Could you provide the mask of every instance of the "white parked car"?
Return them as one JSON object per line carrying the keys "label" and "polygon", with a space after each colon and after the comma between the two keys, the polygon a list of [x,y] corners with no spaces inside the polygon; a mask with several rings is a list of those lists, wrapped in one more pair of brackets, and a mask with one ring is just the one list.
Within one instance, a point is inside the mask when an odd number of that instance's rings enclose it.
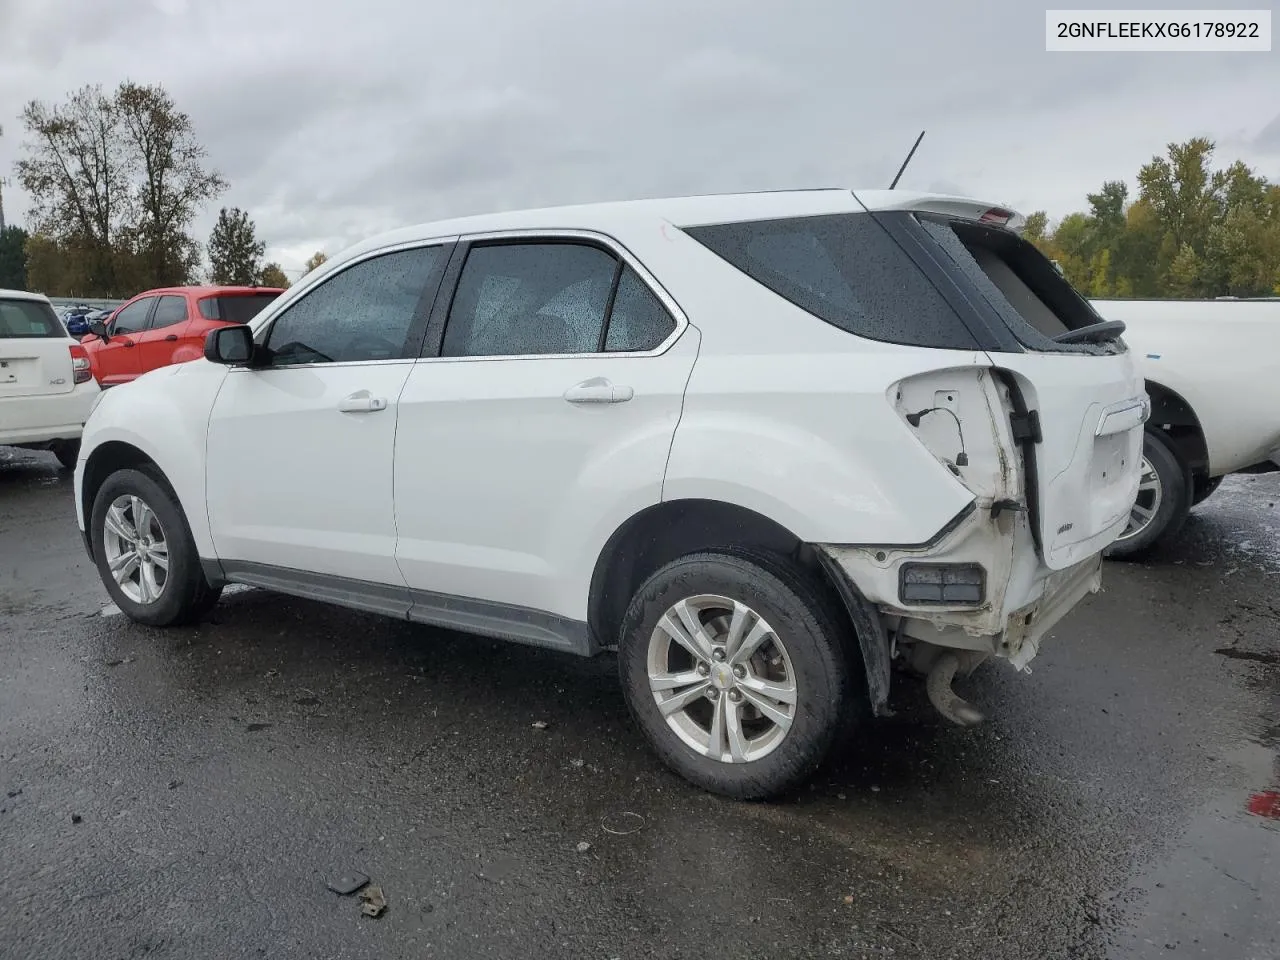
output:
{"label": "white parked car", "polygon": [[52,451],[67,469],[75,467],[82,430],[99,388],[91,373],[87,353],[67,331],[47,298],[40,294],[0,289],[0,445]]}
{"label": "white parked car", "polygon": [[484,216],[405,229],[365,242],[332,259],[250,321],[209,335],[205,359],[156,371],[104,396],[89,423],[76,479],[79,522],[108,590],[127,616],[161,626],[198,617],[232,581],[427,623],[585,655],[616,647],[623,689],[637,721],[664,760],[694,783],[736,797],[765,796],[793,786],[817,766],[847,719],[886,711],[893,658],[927,673],[933,703],[957,723],[981,718],[949,688],[954,674],[995,656],[1023,668],[1053,625],[1100,582],[1101,552],[1124,529],[1137,489],[1146,396],[1125,346],[1033,247],[1004,227],[1013,214],[977,201],[886,191],[817,190],[618,203]]}
{"label": "white parked car", "polygon": [[1144,446],[1143,476],[1128,527],[1108,552],[1116,556],[1138,555],[1181,527],[1192,507],[1209,497],[1227,474],[1280,470],[1280,346],[1280,298],[1241,300],[1095,300],[1093,306],[1104,318],[1125,323],[1125,337],[1153,404]]}

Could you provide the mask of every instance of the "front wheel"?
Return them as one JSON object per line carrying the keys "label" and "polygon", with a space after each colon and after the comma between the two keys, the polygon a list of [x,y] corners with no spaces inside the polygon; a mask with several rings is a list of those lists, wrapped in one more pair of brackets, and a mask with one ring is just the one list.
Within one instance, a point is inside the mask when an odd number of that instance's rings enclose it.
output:
{"label": "front wheel", "polygon": [[781,559],[723,553],[704,553],[681,558],[660,569],[638,590],[626,614],[619,643],[619,667],[624,693],[633,716],[662,760],[684,778],[709,791],[741,799],[766,798],[797,786],[819,766],[850,714],[852,692],[845,645],[848,624],[827,597],[800,572]]}
{"label": "front wheel", "polygon": [[1160,432],[1146,431],[1144,435],[1143,456],[1139,489],[1136,501],[1131,510],[1129,521],[1123,533],[1108,549],[1107,555],[1115,558],[1136,557],[1151,548],[1159,539],[1177,532],[1185,521],[1190,509],[1193,486],[1190,472],[1167,439]]}
{"label": "front wheel", "polygon": [[161,480],[142,470],[128,469],[111,474],[99,489],[91,512],[90,529],[96,562],[104,585],[121,611],[135,621],[152,626],[168,626],[196,620],[213,606],[221,592],[206,581],[187,522],[175,495]]}

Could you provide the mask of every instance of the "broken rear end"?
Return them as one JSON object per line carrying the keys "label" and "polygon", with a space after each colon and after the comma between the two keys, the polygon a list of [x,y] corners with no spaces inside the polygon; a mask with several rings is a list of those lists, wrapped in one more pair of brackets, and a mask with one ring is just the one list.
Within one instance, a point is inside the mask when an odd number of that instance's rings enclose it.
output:
{"label": "broken rear end", "polygon": [[[783,391],[795,409],[785,419],[824,424],[822,443],[857,461],[856,468],[831,472],[821,516],[791,518],[842,590],[856,621],[875,712],[887,712],[890,662],[895,658],[929,675],[931,700],[952,721],[972,724],[980,715],[950,691],[952,676],[994,656],[1025,669],[1051,627],[1100,584],[1102,551],[1122,532],[1137,492],[1147,397],[1121,336],[1123,324],[1105,323],[1037,250],[1010,228],[1014,213],[973,201],[886,192],[859,193],[853,212],[690,228],[693,237],[789,302],[851,336],[812,344],[802,392]],[[682,432],[699,416],[701,359],[690,386]],[[784,352],[775,364],[784,380],[792,358]]]}

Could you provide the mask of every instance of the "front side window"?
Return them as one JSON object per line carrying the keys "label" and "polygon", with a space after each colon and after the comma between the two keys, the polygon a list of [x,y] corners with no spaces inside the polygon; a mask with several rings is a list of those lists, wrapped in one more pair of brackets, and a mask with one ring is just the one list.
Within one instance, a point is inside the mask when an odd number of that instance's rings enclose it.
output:
{"label": "front side window", "polygon": [[289,306],[272,324],[265,343],[273,366],[394,359],[404,356],[408,334],[429,281],[443,268],[444,247],[432,246],[399,251],[363,260],[339,272]]}
{"label": "front side window", "polygon": [[138,333],[146,328],[148,314],[152,305],[155,301],[156,297],[148,297],[128,305],[121,309],[116,315],[112,327],[112,333],[118,335]]}
{"label": "front side window", "polygon": [[187,308],[185,298],[178,296],[164,296],[159,299],[151,325],[151,329],[157,329],[183,322],[187,319]]}
{"label": "front side window", "polygon": [[469,253],[450,308],[441,355],[457,357],[508,356],[591,353],[599,351],[618,262],[613,256],[594,246],[563,242],[540,242],[475,246]]}

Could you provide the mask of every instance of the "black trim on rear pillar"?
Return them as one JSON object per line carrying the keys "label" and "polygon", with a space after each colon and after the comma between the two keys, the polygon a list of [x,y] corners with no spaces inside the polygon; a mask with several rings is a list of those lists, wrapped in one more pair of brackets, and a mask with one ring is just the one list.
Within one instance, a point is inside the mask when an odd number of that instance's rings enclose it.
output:
{"label": "black trim on rear pillar", "polygon": [[243,561],[222,561],[202,559],[202,567],[209,583],[238,582],[286,594],[434,626],[587,656],[599,653],[599,646],[592,641],[587,624],[533,609],[394,586]]}

